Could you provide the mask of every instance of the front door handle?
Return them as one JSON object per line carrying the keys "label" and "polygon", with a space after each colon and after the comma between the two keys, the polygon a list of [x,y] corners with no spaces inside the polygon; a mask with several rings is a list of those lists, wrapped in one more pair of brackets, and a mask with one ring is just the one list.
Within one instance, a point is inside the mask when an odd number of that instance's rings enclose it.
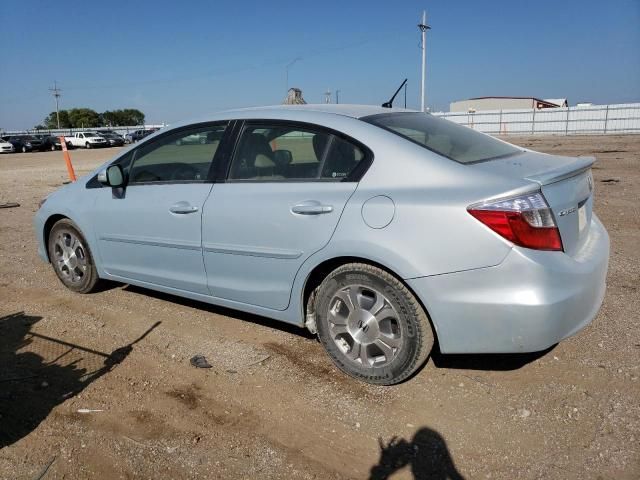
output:
{"label": "front door handle", "polygon": [[304,215],[316,215],[329,213],[333,211],[333,207],[331,205],[327,205],[307,203],[303,203],[294,206],[290,209],[294,213]]}
{"label": "front door handle", "polygon": [[170,212],[176,214],[188,214],[197,212],[200,209],[196,206],[191,206],[188,202],[182,201],[172,205],[169,209]]}

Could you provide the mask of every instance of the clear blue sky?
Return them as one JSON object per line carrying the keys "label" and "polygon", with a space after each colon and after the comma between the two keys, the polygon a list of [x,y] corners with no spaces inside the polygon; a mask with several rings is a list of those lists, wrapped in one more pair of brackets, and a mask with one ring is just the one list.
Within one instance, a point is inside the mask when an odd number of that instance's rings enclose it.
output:
{"label": "clear blue sky", "polygon": [[55,108],[48,89],[56,79],[63,90],[61,108],[89,107],[99,111],[130,107],[142,109],[149,122],[173,122],[225,108],[280,103],[285,95],[285,65],[298,56],[303,59],[290,68],[290,86],[301,87],[308,103],[321,102],[325,89],[340,89],[340,103],[383,103],[404,77],[408,77],[408,107],[418,106],[420,67],[418,20],[424,7],[431,25],[427,43],[427,104],[434,110],[448,110],[449,101],[477,96],[497,95],[567,97],[570,102],[616,103],[640,101],[640,0],[494,1],[330,1],[317,2],[245,1],[131,1],[81,2],[20,0],[0,7],[0,128],[31,128]]}

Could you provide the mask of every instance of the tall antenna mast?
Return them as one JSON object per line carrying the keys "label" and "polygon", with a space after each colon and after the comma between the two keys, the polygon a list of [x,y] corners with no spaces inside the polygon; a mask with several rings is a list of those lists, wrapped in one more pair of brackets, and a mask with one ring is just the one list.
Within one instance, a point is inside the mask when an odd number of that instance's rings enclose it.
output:
{"label": "tall antenna mast", "polygon": [[421,39],[422,61],[422,70],[421,93],[421,111],[424,112],[425,110],[425,86],[426,64],[426,31],[431,28],[426,24],[426,11],[423,11],[422,20],[418,27],[421,32]]}
{"label": "tall antenna mast", "polygon": [[56,107],[56,112],[57,128],[60,129],[59,108],[59,97],[62,97],[61,92],[62,90],[57,87],[57,81],[54,81],[54,87],[49,89],[52,93],[55,99]]}
{"label": "tall antenna mast", "polygon": [[324,103],[326,104],[330,104],[331,102],[331,98],[332,94],[330,90],[328,88],[327,90],[324,95],[325,95],[324,99]]}

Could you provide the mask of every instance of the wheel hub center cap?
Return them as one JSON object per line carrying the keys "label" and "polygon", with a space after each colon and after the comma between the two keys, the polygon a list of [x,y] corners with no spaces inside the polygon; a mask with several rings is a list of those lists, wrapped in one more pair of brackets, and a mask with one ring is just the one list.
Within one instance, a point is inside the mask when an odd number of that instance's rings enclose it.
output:
{"label": "wheel hub center cap", "polygon": [[366,344],[373,343],[379,336],[379,327],[377,319],[369,311],[362,309],[358,309],[350,316],[348,324],[349,332],[357,343]]}
{"label": "wheel hub center cap", "polygon": [[72,255],[67,258],[66,263],[69,267],[70,268],[75,268],[77,265],[77,257],[76,259],[75,255]]}

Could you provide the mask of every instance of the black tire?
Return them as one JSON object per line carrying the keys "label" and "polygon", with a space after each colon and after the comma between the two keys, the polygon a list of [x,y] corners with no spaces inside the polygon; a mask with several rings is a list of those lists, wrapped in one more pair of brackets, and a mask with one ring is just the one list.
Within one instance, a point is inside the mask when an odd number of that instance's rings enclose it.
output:
{"label": "black tire", "polygon": [[[85,238],[75,224],[70,219],[62,219],[55,223],[50,232],[47,246],[49,255],[54,271],[62,283],[69,289],[78,293],[89,293],[96,290],[100,280],[93,259],[90,249]],[[68,236],[75,236],[81,244],[73,250],[76,260],[75,264],[71,264],[73,268],[73,274],[70,274],[69,265],[64,264],[64,261],[59,261],[61,248],[59,242]],[[82,269],[81,262],[86,268]]]}
{"label": "black tire", "polygon": [[[350,263],[337,268],[326,277],[318,289],[315,303],[316,321],[319,339],[332,360],[339,369],[351,376],[368,383],[380,385],[391,385],[399,383],[407,379],[426,363],[434,343],[434,334],[428,317],[420,303],[407,287],[397,278],[386,271],[368,264]],[[329,312],[339,310],[341,318],[346,318],[343,308],[350,312],[349,305],[340,299],[335,295],[350,292],[352,288],[359,292],[356,296],[364,316],[370,314],[363,302],[370,301],[372,306],[380,298],[384,301],[380,311],[394,312],[392,317],[375,319],[375,324],[368,332],[367,322],[351,320],[358,315],[349,314],[345,326],[350,329],[348,334],[334,336],[336,325],[329,317],[335,320],[336,316]],[[357,335],[369,335],[377,332],[380,339],[395,338],[398,346],[391,348],[385,345],[392,353],[386,354],[377,346],[370,343],[366,345],[371,339],[364,337],[362,345],[355,345]],[[369,362],[366,366],[362,358],[350,359],[347,353],[356,354],[356,349],[365,348],[365,356]],[[386,333],[390,337],[382,336],[383,322],[389,323]],[[372,355],[374,359],[369,359],[367,355]],[[378,362],[384,356],[384,361]]]}
{"label": "black tire", "polygon": [[85,147],[87,149],[91,149],[91,145],[90,142],[86,142]]}
{"label": "black tire", "polygon": [[53,144],[50,146],[50,150],[52,151],[56,151],[56,147],[55,144]]}
{"label": "black tire", "polygon": [[22,153],[27,153],[28,151],[27,147],[23,145],[21,148]]}

